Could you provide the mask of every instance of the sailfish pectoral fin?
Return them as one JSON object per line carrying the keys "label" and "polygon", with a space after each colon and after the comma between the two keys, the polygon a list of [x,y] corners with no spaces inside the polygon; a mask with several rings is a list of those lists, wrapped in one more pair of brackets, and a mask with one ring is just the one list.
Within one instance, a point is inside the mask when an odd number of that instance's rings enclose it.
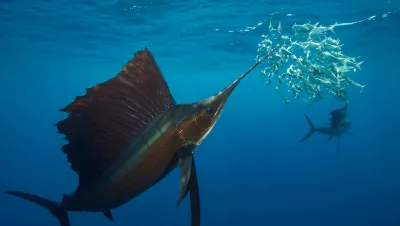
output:
{"label": "sailfish pectoral fin", "polygon": [[179,199],[177,203],[177,209],[181,202],[186,196],[189,191],[190,191],[191,216],[191,226],[200,226],[200,198],[198,184],[197,175],[194,158],[193,154],[190,154],[179,158],[180,172],[180,195]]}
{"label": "sailfish pectoral fin", "polygon": [[358,139],[360,139],[360,137],[356,135],[355,134],[350,132],[348,132],[344,133],[354,137]]}
{"label": "sailfish pectoral fin", "polygon": [[189,154],[185,156],[179,158],[180,172],[180,195],[177,203],[176,206],[178,208],[180,204],[185,197],[189,191],[190,187],[189,186],[192,168],[193,156],[192,154]]}

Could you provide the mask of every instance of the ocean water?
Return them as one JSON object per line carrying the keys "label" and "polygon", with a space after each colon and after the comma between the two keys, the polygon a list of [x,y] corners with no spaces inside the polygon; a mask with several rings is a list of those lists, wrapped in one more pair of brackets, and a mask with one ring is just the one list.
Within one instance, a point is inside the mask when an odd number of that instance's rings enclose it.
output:
{"label": "ocean water", "polygon": [[[285,27],[308,22],[324,24],[362,22],[336,28],[335,33],[345,45],[347,55],[360,56],[364,62],[361,71],[356,73],[356,80],[367,85],[361,95],[355,88],[350,92],[351,102],[348,108],[348,118],[352,123],[350,131],[361,138],[346,136],[341,141],[340,158],[336,159],[336,142],[317,134],[303,143],[298,142],[309,129],[302,113],[307,113],[316,125],[327,125],[331,109],[343,106],[339,101],[327,99],[308,109],[300,100],[284,105],[280,96],[258,75],[261,68],[254,71],[241,82],[228,101],[214,129],[195,152],[201,200],[202,225],[301,226],[400,226],[400,142],[399,72],[400,34],[400,1],[356,0],[309,0],[293,1],[262,0],[240,1],[236,0],[140,1],[119,0],[46,1],[1,0],[0,5],[0,145],[0,190],[16,189],[33,193],[59,202],[63,194],[72,193],[77,185],[77,175],[71,169],[61,148],[65,141],[54,125],[67,116],[58,110],[85,93],[85,89],[115,76],[136,51],[148,47],[156,59],[176,101],[180,103],[198,101],[214,94],[229,84],[254,63],[257,47],[270,22],[281,23]],[[111,222],[100,213],[70,213],[71,225],[123,226],[190,225],[190,209],[188,197],[177,210],[175,206],[179,193],[179,170],[176,170],[162,181],[129,203],[112,211],[115,221]],[[23,200],[1,194],[0,199],[0,226],[58,225],[57,220],[46,210]]]}

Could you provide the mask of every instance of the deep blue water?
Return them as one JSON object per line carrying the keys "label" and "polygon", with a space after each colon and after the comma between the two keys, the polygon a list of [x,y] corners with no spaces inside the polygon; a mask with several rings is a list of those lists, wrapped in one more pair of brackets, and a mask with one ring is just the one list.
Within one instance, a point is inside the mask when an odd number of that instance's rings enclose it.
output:
{"label": "deep blue water", "polygon": [[[364,61],[361,71],[356,74],[357,80],[367,85],[362,94],[352,90],[347,119],[352,121],[351,131],[361,138],[346,137],[342,138],[340,158],[336,159],[336,141],[328,142],[325,136],[316,135],[304,143],[297,142],[309,129],[302,113],[307,113],[318,126],[328,123],[329,111],[342,105],[338,101],[326,100],[308,109],[299,101],[286,105],[282,103],[281,97],[258,76],[258,70],[245,78],[229,99],[215,127],[195,153],[201,198],[202,225],[242,225],[263,226],[270,225],[329,226],[338,225],[383,226],[400,225],[400,141],[399,73],[400,33],[400,1],[344,0],[319,1],[315,0],[287,1],[268,0],[236,1],[209,0],[169,1],[162,0],[146,1],[111,0],[57,1],[21,1],[1,0],[0,5],[0,128],[1,136],[0,169],[1,175],[0,190],[14,189],[26,191],[59,201],[63,195],[73,192],[78,181],[60,148],[65,142],[53,126],[67,114],[57,111],[73,100],[75,96],[84,94],[85,89],[116,75],[136,51],[147,46],[155,57],[177,102],[194,102],[212,95],[226,86],[253,64],[261,34],[266,32],[268,23],[281,21],[284,26],[291,26],[295,23],[318,22],[325,25],[363,20],[375,15],[376,19],[349,26],[337,27],[336,32],[349,55],[361,56]],[[162,225],[190,225],[190,211],[188,197],[177,210],[175,206],[179,193],[179,170],[175,170],[171,175],[131,202],[113,211],[115,222],[111,222],[99,213],[70,213],[71,225],[132,225],[139,226]],[[58,225],[56,219],[40,207],[6,195],[0,195],[0,225]],[[239,32],[260,22],[265,24],[247,32]]]}

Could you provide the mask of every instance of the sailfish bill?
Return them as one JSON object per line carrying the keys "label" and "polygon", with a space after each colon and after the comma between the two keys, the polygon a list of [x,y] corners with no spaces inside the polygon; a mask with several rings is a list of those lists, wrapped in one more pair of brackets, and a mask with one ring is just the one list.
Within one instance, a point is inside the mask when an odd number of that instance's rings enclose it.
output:
{"label": "sailfish bill", "polygon": [[180,169],[180,191],[177,203],[177,208],[189,192],[192,220],[191,226],[200,226],[200,199],[196,168],[195,164],[194,151],[207,136],[214,126],[226,101],[239,82],[258,65],[275,51],[277,47],[255,64],[231,84],[216,94],[199,102],[179,104],[176,103],[162,74],[153,56],[147,48],[136,52],[134,56],[115,77],[86,90],[86,94],[82,96],[77,96],[74,101],[61,110],[69,116],[56,124],[59,133],[64,134],[68,143],[62,147],[62,151],[66,154],[72,170],[79,175],[79,184],[73,193],[64,195],[60,203],[55,202],[32,194],[18,191],[6,191],[5,193],[37,204],[49,210],[58,220],[61,226],[70,226],[68,211],[98,212],[113,221],[111,210],[124,204],[141,194],[164,178],[179,165]]}

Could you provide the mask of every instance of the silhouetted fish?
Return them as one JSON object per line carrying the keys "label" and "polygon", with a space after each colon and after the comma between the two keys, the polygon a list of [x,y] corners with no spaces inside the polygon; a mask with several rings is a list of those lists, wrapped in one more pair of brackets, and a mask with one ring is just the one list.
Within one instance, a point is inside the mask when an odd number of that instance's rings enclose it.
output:
{"label": "silhouetted fish", "polygon": [[152,55],[147,48],[136,53],[133,59],[126,64],[118,75],[101,84],[88,89],[84,96],[78,96],[71,104],[60,110],[69,114],[67,118],[57,123],[59,133],[64,134],[69,143],[61,147],[71,164],[71,168],[79,175],[79,185],[73,194],[63,196],[61,203],[54,202],[38,196],[18,191],[6,191],[5,193],[33,202],[46,208],[57,218],[62,226],[70,226],[68,211],[102,212],[108,219],[113,220],[110,210],[124,204],[144,192],[166,176],[178,165],[180,166],[180,194],[177,204],[177,208],[190,190],[192,226],[200,226],[200,199],[194,158],[193,153],[196,148],[210,132],[220,115],[222,109],[229,96],[241,80],[252,70],[271,54],[272,52],[258,62],[226,88],[214,95],[202,101],[194,103],[176,104],[164,79]]}
{"label": "silhouetted fish", "polygon": [[330,113],[331,117],[330,119],[330,123],[329,127],[322,127],[316,128],[308,116],[304,114],[309,124],[310,128],[309,132],[302,138],[300,142],[302,142],[309,138],[310,136],[316,132],[318,132],[325,135],[328,135],[328,141],[332,139],[334,137],[338,137],[337,154],[337,158],[338,156],[340,143],[340,139],[342,134],[349,134],[355,136],[355,135],[347,131],[351,127],[351,122],[345,121],[345,120],[347,116],[347,103],[345,106],[339,109],[332,110]]}

